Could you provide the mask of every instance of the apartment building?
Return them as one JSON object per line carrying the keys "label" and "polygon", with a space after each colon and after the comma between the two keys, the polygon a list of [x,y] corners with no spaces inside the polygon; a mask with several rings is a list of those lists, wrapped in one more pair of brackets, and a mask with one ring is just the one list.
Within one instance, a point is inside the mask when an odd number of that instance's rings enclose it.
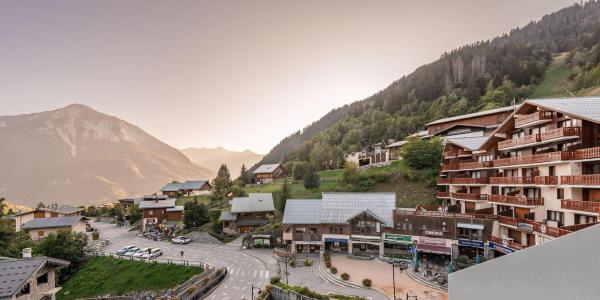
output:
{"label": "apartment building", "polygon": [[462,213],[490,213],[497,216],[498,234],[491,237],[492,246],[508,247],[515,250],[542,243],[546,241],[596,223],[600,212],[600,97],[526,100],[489,135],[480,137],[447,137],[443,156],[442,169],[438,183],[441,187],[438,196],[447,205],[452,206]]}

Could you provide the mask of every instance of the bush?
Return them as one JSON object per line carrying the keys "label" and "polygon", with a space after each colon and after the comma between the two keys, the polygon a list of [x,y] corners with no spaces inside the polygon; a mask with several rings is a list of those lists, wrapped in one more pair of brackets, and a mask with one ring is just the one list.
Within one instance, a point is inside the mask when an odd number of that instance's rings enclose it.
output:
{"label": "bush", "polygon": [[94,231],[92,234],[92,240],[98,240],[100,237],[100,233],[98,231]]}
{"label": "bush", "polygon": [[280,282],[281,278],[278,276],[273,276],[275,277],[271,277],[270,280],[270,284],[274,285]]}
{"label": "bush", "polygon": [[331,262],[326,262],[325,264],[326,268],[331,268],[332,266]]}
{"label": "bush", "polygon": [[367,278],[363,279],[362,282],[363,286],[367,287],[371,287],[372,285],[372,280]]}
{"label": "bush", "polygon": [[338,271],[336,267],[331,267],[330,270],[332,274],[337,274]]}
{"label": "bush", "polygon": [[293,259],[289,261],[289,266],[294,267],[296,266],[295,261],[295,259]]}
{"label": "bush", "polygon": [[349,274],[345,273],[342,273],[341,276],[342,279],[346,281],[350,279],[350,278]]}
{"label": "bush", "polygon": [[304,262],[304,266],[312,266],[313,263],[311,259],[306,259]]}
{"label": "bush", "polygon": [[468,263],[468,256],[464,255],[460,255],[462,256],[459,256],[457,260],[459,262],[457,263],[466,264]]}

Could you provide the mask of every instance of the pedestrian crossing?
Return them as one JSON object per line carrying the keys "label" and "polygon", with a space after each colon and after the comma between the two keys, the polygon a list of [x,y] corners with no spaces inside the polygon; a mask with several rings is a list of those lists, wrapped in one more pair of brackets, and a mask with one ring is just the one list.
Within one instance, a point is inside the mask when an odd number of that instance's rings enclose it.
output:
{"label": "pedestrian crossing", "polygon": [[244,268],[237,268],[229,267],[227,268],[228,272],[228,275],[233,276],[250,277],[255,278],[259,278],[268,279],[269,277],[269,271],[265,270],[248,270]]}

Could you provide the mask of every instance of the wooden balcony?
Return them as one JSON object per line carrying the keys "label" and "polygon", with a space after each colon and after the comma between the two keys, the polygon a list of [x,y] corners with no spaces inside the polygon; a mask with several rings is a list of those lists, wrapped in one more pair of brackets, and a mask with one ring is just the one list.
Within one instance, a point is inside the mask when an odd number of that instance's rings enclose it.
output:
{"label": "wooden balcony", "polygon": [[499,238],[492,236],[490,236],[490,241],[494,242],[498,244],[504,245],[505,244],[512,249],[517,250],[521,250],[527,247],[509,240],[503,240]]}
{"label": "wooden balcony", "polygon": [[452,193],[452,198],[460,200],[466,200],[479,201],[483,201],[487,200],[487,195],[485,194],[480,194],[462,193]]}
{"label": "wooden balcony", "polygon": [[293,240],[296,241],[307,241],[305,242],[312,241],[321,241],[321,234],[317,233],[294,233],[293,236]]}
{"label": "wooden balcony", "polygon": [[581,149],[573,151],[573,155],[572,159],[576,160],[591,159],[600,158],[600,147],[595,147],[591,148]]}
{"label": "wooden balcony", "polygon": [[572,231],[567,229],[552,227],[532,220],[516,218],[509,217],[497,215],[497,219],[499,223],[511,226],[517,227],[519,223],[525,223],[533,225],[533,230],[541,233],[556,237],[562,236],[571,233]]}
{"label": "wooden balcony", "polygon": [[596,213],[600,213],[600,202],[585,201],[565,200],[561,200],[561,208],[571,210],[586,212]]}
{"label": "wooden balcony", "polygon": [[553,113],[551,112],[538,111],[538,112],[521,117],[515,119],[515,127],[522,127],[531,123],[532,124],[539,124],[541,120],[542,121],[552,120],[553,116]]}
{"label": "wooden balcony", "polygon": [[561,138],[570,137],[576,137],[580,136],[581,132],[581,127],[563,127],[544,132],[540,134],[535,134],[524,136],[519,138],[502,141],[498,143],[498,149],[502,150],[515,147],[528,145]]}
{"label": "wooden balcony", "polygon": [[441,198],[449,198],[451,197],[451,193],[449,192],[441,191],[437,191],[436,193],[436,197]]}
{"label": "wooden balcony", "polygon": [[450,178],[443,177],[439,177],[437,180],[437,184],[440,185],[445,185],[450,184]]}
{"label": "wooden balcony", "polygon": [[537,176],[535,177],[534,178],[534,183],[537,185],[557,185],[558,183],[558,176]]}
{"label": "wooden balcony", "polygon": [[512,196],[500,195],[487,195],[487,201],[497,203],[512,205],[534,206],[537,205],[544,205],[544,199],[540,197],[536,198],[529,198],[525,196],[521,195]]}
{"label": "wooden balcony", "polygon": [[492,167],[492,162],[490,161],[484,161],[482,162],[467,162],[448,164],[442,164],[442,171],[457,170],[478,169],[488,168]]}
{"label": "wooden balcony", "polygon": [[457,155],[458,151],[446,151],[444,152],[443,153],[443,157],[447,159],[449,158],[453,158],[457,157]]}
{"label": "wooden balcony", "polygon": [[593,174],[591,175],[579,175],[561,176],[561,184],[564,185],[572,185],[593,186],[600,185],[600,174]]}
{"label": "wooden balcony", "polygon": [[525,145],[532,144],[538,142],[540,142],[540,138],[539,135],[535,134],[533,135],[529,135],[514,139],[507,140],[498,142],[498,149],[501,150],[515,147]]}
{"label": "wooden balcony", "polygon": [[489,184],[489,178],[487,177],[483,177],[485,178],[452,178],[451,181],[452,184]]}
{"label": "wooden balcony", "polygon": [[492,184],[509,185],[519,185],[528,184],[533,185],[534,183],[534,178],[532,177],[491,177],[490,179],[490,183]]}
{"label": "wooden balcony", "polygon": [[573,152],[565,151],[558,151],[554,152],[545,153],[516,157],[497,159],[493,161],[493,166],[496,167],[531,164],[542,163],[557,161],[570,160],[573,156]]}

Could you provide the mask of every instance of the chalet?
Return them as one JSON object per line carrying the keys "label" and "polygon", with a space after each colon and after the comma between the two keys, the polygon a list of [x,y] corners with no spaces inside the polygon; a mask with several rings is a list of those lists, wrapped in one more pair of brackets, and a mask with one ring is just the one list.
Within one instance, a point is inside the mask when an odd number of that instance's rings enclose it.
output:
{"label": "chalet", "polygon": [[80,216],[84,208],[75,207],[69,206],[62,206],[56,205],[45,208],[37,208],[31,211],[26,212],[18,213],[13,216],[15,223],[16,231],[19,231],[24,224],[34,219],[45,218],[49,218],[71,216]]}
{"label": "chalet", "polygon": [[82,216],[60,216],[62,217],[35,218],[23,224],[21,228],[29,233],[32,240],[40,240],[52,233],[57,233],[58,231],[65,230],[81,233],[85,233],[88,219]]}
{"label": "chalet", "polygon": [[56,293],[62,288],[55,286],[58,279],[56,271],[71,264],[67,261],[48,257],[39,257],[31,258],[30,253],[31,249],[26,248],[29,252],[29,257],[22,259],[6,259],[0,260],[0,299],[22,299],[27,300],[32,299],[43,299],[54,300]]}
{"label": "chalet", "polygon": [[401,153],[402,146],[409,142],[407,141],[396,141],[391,143],[386,146],[387,151],[389,160],[397,160],[401,159],[402,154]]}
{"label": "chalet", "polygon": [[119,199],[118,201],[121,205],[122,207],[126,209],[130,207],[130,206],[139,205],[139,203],[143,197],[139,197],[135,198],[127,198]]}
{"label": "chalet", "polygon": [[313,199],[293,199],[287,200],[283,221],[284,228],[283,239],[292,252],[317,253],[321,250],[339,251],[358,254],[379,255],[383,253],[383,248],[381,236],[384,228],[393,226],[393,211],[395,207],[395,193],[323,193],[321,200]]}
{"label": "chalet", "polygon": [[447,118],[436,120],[426,124],[428,136],[446,136],[455,135],[472,136],[489,135],[512,114],[516,106],[508,106],[499,108]]}
{"label": "chalet", "polygon": [[177,200],[164,195],[149,195],[142,198],[139,203],[139,207],[142,211],[142,220],[140,228],[142,232],[153,230],[161,230],[162,228],[175,229],[177,221],[182,221],[183,217],[183,206],[176,206],[175,201]]}
{"label": "chalet", "polygon": [[279,164],[263,164],[256,169],[253,173],[255,177],[255,181],[258,183],[272,182],[273,180],[285,177],[285,173],[283,167]]}
{"label": "chalet", "polygon": [[182,183],[176,182],[169,183],[162,187],[160,191],[164,195],[166,195],[172,198],[176,198],[180,195],[184,195],[188,196],[197,195],[207,194],[211,192],[212,188],[208,180],[199,180],[197,181],[187,181]]}
{"label": "chalet", "polygon": [[230,212],[221,212],[220,220],[223,224],[223,231],[230,233],[246,233],[251,231],[257,227],[267,224],[274,214],[275,209],[272,194],[270,193],[250,193],[248,197],[235,197],[233,198]]}

